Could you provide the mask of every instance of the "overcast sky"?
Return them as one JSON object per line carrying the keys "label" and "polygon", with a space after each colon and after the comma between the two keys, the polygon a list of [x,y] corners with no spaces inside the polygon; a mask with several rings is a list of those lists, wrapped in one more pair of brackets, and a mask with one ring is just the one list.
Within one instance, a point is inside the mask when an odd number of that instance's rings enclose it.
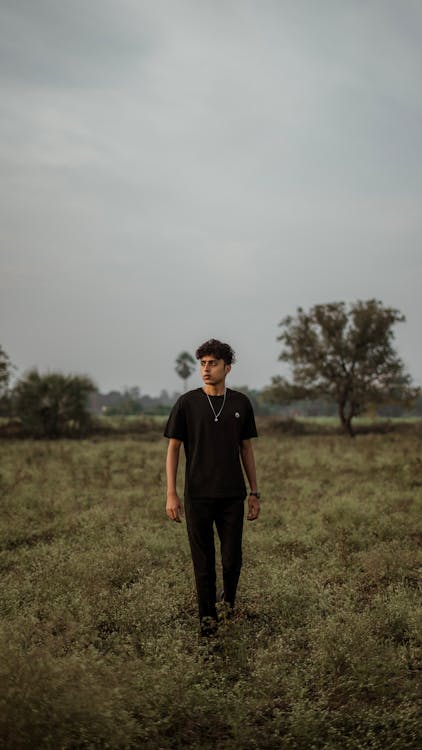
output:
{"label": "overcast sky", "polygon": [[[264,386],[281,371],[278,322],[286,315],[318,303],[375,298],[404,312],[408,322],[397,327],[396,346],[416,382],[422,383],[421,319],[422,315],[422,2],[416,0],[55,0],[0,0],[0,120],[1,344],[18,368],[18,375],[32,367],[90,374],[102,390],[137,384],[144,394],[181,388],[173,364],[180,350],[192,351],[210,336],[230,342],[239,357],[228,385]],[[196,374],[189,386],[201,384]]]}

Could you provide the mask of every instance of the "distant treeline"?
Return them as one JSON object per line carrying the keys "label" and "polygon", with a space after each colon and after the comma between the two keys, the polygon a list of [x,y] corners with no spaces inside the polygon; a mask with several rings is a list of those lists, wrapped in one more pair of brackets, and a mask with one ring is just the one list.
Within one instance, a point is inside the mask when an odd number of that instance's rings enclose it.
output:
{"label": "distant treeline", "polygon": [[[158,396],[142,395],[139,388],[135,387],[126,388],[122,391],[112,390],[105,394],[95,391],[89,396],[89,409],[92,414],[107,416],[135,416],[140,414],[151,415],[167,415],[181,394],[176,391],[170,394],[164,389]],[[275,415],[295,417],[337,416],[337,404],[324,399],[305,399],[287,404],[270,404],[265,401],[263,391],[250,389],[246,386],[234,386],[234,389],[239,390],[247,395],[250,399],[257,416],[268,416]],[[406,409],[401,405],[395,404],[380,406],[369,412],[371,416],[392,418],[397,417],[422,417],[422,395],[417,398],[413,409]]]}
{"label": "distant treeline", "polygon": [[95,391],[90,394],[88,404],[90,412],[95,415],[112,416],[128,416],[141,414],[152,415],[167,414],[179,396],[180,394],[176,392],[169,394],[166,390],[162,390],[159,396],[155,397],[147,395],[141,395],[139,387],[135,386],[122,390],[124,391],[112,390],[105,394]]}

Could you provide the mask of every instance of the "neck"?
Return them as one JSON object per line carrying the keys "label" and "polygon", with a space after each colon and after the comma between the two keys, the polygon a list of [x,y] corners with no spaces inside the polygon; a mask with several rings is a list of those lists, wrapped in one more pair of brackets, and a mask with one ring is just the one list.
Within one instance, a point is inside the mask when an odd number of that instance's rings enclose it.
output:
{"label": "neck", "polygon": [[208,385],[203,386],[203,391],[208,395],[219,396],[223,396],[225,392],[225,384],[223,383],[224,384]]}

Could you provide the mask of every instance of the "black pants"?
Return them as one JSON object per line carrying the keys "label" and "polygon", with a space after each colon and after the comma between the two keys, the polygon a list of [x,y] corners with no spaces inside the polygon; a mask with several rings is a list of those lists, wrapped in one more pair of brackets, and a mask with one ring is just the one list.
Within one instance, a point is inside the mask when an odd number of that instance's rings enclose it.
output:
{"label": "black pants", "polygon": [[214,522],[220,540],[224,591],[224,598],[233,608],[242,562],[242,540],[244,505],[244,497],[239,498],[185,498],[185,514],[195,576],[200,622],[204,623],[204,618],[216,620],[216,583],[214,529]]}

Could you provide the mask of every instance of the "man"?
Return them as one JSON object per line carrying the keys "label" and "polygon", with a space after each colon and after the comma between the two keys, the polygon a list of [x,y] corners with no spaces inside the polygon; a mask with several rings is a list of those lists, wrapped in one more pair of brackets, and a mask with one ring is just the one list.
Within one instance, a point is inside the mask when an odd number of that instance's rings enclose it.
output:
{"label": "man", "polygon": [[254,414],[249,399],[242,393],[226,388],[225,381],[234,360],[234,352],[229,345],[212,338],[200,346],[196,352],[204,385],[181,396],[173,408],[163,434],[169,439],[166,464],[167,486],[166,515],[174,521],[180,522],[183,512],[183,505],[177,493],[176,484],[180,447],[183,442],[186,459],[184,496],[186,521],[195,576],[202,635],[207,635],[214,631],[217,619],[216,604],[216,581],[214,535],[214,522],[220,540],[224,590],[220,597],[233,610],[242,561],[242,539],[244,508],[246,489],[242,469],[243,464],[250,488],[247,519],[252,521],[259,517],[260,507],[253,450],[251,439],[257,436]]}

